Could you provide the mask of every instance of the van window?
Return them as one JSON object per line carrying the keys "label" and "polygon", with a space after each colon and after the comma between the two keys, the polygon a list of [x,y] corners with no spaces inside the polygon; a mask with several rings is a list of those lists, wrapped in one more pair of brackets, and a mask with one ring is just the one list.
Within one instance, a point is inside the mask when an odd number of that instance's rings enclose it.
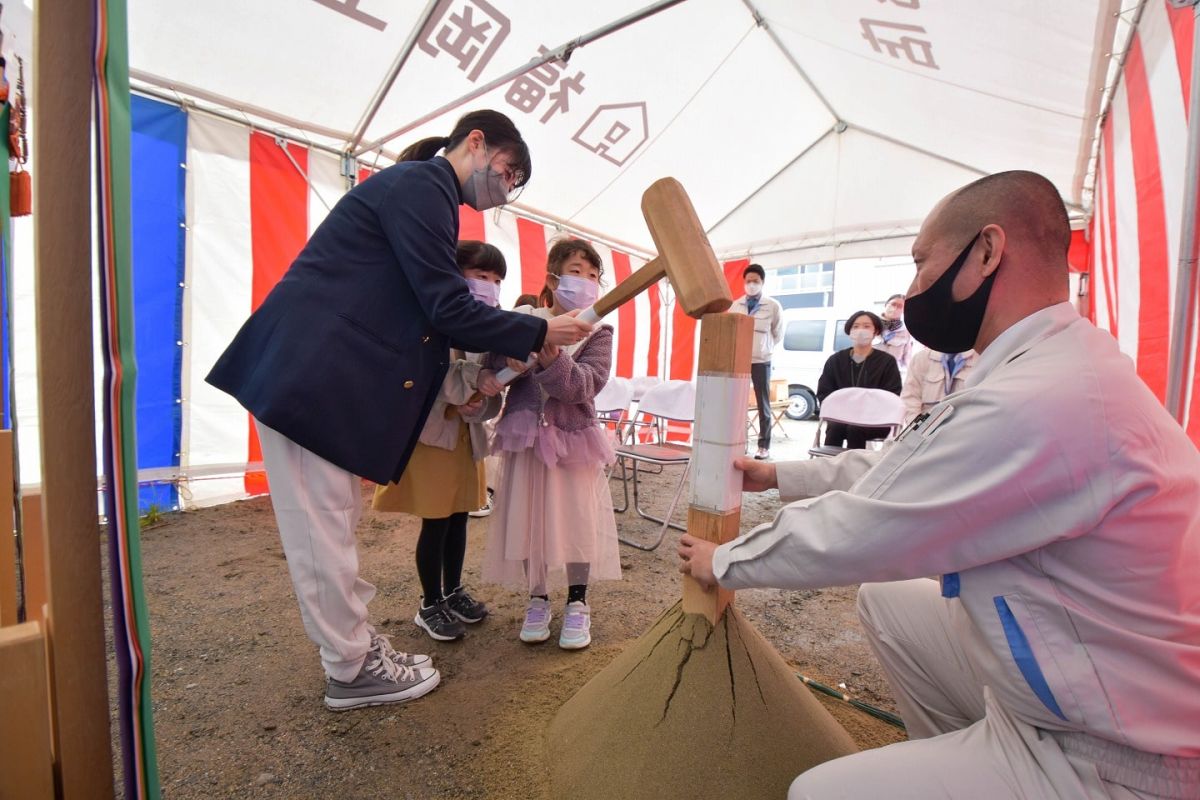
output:
{"label": "van window", "polygon": [[846,319],[838,319],[835,324],[835,336],[833,350],[837,351],[854,346],[849,337],[845,332]]}
{"label": "van window", "polygon": [[789,350],[819,352],[823,350],[824,344],[826,320],[802,320],[788,322],[784,338],[784,349]]}

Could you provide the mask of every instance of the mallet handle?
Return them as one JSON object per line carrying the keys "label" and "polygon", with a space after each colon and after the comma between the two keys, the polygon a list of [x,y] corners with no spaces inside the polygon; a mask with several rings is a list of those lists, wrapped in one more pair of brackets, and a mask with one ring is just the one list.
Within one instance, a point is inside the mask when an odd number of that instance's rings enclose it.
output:
{"label": "mallet handle", "polygon": [[[647,289],[665,275],[665,262],[660,258],[655,258],[645,264],[597,301],[593,306],[580,312],[578,319],[588,322],[594,325],[614,310]],[[519,374],[506,366],[496,373],[497,380],[504,385],[511,383]],[[526,367],[532,367],[536,362],[536,356],[530,356],[526,363]]]}

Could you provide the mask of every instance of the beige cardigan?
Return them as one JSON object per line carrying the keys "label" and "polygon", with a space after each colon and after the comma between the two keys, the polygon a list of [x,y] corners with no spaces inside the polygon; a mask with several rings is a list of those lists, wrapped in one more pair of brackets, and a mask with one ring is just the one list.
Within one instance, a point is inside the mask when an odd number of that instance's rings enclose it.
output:
{"label": "beige cardigan", "polygon": [[447,418],[447,408],[465,404],[476,391],[482,355],[451,351],[461,357],[452,360],[440,390],[418,440],[423,444],[453,451],[457,445],[459,437],[459,426],[464,423],[468,424],[473,459],[480,462],[489,454],[488,435],[483,422],[500,414],[501,396],[485,397],[485,403],[477,415],[464,416],[451,412]]}

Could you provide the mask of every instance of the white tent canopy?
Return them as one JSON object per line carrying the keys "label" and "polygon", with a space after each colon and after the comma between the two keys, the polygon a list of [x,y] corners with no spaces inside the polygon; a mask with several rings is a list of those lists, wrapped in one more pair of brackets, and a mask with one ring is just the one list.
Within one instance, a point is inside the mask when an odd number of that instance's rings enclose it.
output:
{"label": "white tent canopy", "polygon": [[[939,196],[981,175],[1013,168],[1035,169],[1052,179],[1077,217],[1090,208],[1090,172],[1100,112],[1121,30],[1119,0],[930,3],[917,0],[854,2],[775,0],[690,0],[672,3],[572,51],[567,65],[551,62],[429,119],[361,156],[368,162],[423,136],[448,134],[459,113],[486,106],[509,113],[528,140],[534,157],[534,178],[519,199],[518,210],[644,254],[654,250],[640,212],[640,195],[654,179],[673,174],[687,187],[716,252],[723,257],[785,251],[806,260],[904,253],[921,219]],[[368,146],[538,57],[645,8],[646,0],[517,3],[500,0],[278,0],[191,2],[180,0],[134,0],[129,11],[133,85],[339,150],[349,150],[377,95],[384,99],[360,137]]]}

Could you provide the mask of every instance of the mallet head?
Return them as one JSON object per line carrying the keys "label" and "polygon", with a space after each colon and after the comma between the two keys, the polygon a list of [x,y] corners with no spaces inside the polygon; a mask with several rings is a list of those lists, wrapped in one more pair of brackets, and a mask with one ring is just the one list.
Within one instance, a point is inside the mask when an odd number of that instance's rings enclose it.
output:
{"label": "mallet head", "polygon": [[643,195],[642,210],[661,260],[665,261],[666,273],[679,304],[690,317],[699,318],[705,314],[726,311],[733,302],[728,284],[687,194],[681,184],[673,178],[663,178],[651,185]]}

